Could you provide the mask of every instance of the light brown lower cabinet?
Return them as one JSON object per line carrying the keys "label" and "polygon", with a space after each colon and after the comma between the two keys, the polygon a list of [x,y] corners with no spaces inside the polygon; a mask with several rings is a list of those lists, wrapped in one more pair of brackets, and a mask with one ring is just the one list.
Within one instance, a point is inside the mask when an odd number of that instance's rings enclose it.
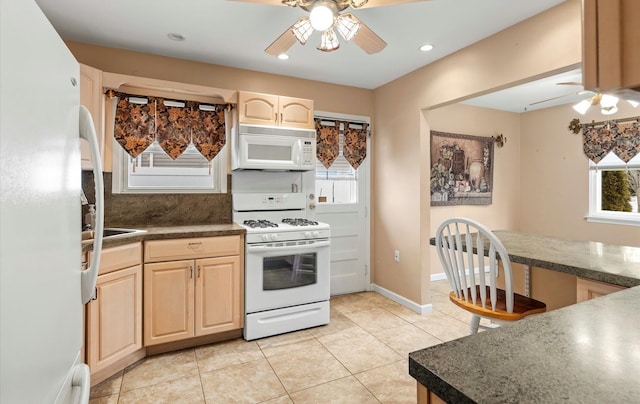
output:
{"label": "light brown lower cabinet", "polygon": [[[144,267],[144,345],[149,346],[239,329],[243,327],[243,309],[242,305],[243,271],[240,252],[242,246],[240,237],[236,237],[237,255],[233,255],[208,258],[146,263]],[[196,255],[203,253],[196,251],[207,244],[207,239],[194,240],[185,239],[174,242],[184,244],[185,248],[193,250]],[[166,249],[159,249],[175,256],[177,248],[165,245]],[[220,246],[228,245],[229,239],[221,241]],[[155,246],[145,246],[146,251],[153,251]],[[144,258],[157,259],[158,255],[149,257]],[[168,243],[164,240],[155,243]]]}
{"label": "light brown lower cabinet", "polygon": [[625,287],[592,280],[578,277],[577,280],[577,302],[581,302],[589,300],[612,293],[625,289]]}
{"label": "light brown lower cabinet", "polygon": [[103,249],[102,258],[96,285],[96,299],[91,301],[86,307],[86,359],[91,371],[93,385],[144,356],[142,341],[142,254],[141,242]]}
{"label": "light brown lower cabinet", "polygon": [[416,399],[417,404],[445,404],[447,403],[438,396],[429,390],[423,385],[419,382],[417,382],[417,401]]}

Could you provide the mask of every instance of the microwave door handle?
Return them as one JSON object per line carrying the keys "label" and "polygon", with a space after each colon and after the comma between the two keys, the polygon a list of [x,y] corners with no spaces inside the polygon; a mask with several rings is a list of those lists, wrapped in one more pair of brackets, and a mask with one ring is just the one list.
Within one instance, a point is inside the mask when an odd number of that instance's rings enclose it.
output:
{"label": "microwave door handle", "polygon": [[260,252],[258,253],[279,251],[286,252],[315,249],[330,246],[330,240],[324,240],[309,244],[305,244],[290,246],[292,245],[286,245],[275,247],[271,245],[247,245],[247,252]]}
{"label": "microwave door handle", "polygon": [[301,139],[297,139],[294,146],[295,148],[294,157],[295,155],[295,162],[294,162],[296,166],[300,166],[302,162],[302,145],[303,141]]}

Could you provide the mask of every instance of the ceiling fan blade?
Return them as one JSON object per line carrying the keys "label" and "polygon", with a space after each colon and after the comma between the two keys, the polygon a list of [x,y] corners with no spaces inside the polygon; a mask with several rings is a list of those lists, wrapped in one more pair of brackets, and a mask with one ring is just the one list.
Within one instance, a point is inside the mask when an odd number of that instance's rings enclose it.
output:
{"label": "ceiling fan blade", "polygon": [[285,6],[285,4],[283,4],[281,0],[230,0],[233,1],[240,2],[253,3],[270,5]]}
{"label": "ceiling fan blade", "polygon": [[539,104],[554,100],[562,98],[569,97],[576,95],[578,94],[576,93],[572,94],[568,94],[554,97],[539,101],[529,104],[530,106]]}
{"label": "ceiling fan blade", "polygon": [[368,8],[379,7],[395,5],[411,3],[415,2],[430,1],[428,0],[368,0],[366,4],[357,9]]}
{"label": "ceiling fan blade", "polygon": [[277,56],[281,54],[286,52],[297,40],[292,31],[292,27],[290,27],[274,41],[265,49],[265,52],[270,55]]}
{"label": "ceiling fan blade", "polygon": [[355,17],[354,18],[361,25],[352,41],[362,48],[366,53],[371,54],[377,53],[381,51],[386,47],[387,43],[361,21]]}

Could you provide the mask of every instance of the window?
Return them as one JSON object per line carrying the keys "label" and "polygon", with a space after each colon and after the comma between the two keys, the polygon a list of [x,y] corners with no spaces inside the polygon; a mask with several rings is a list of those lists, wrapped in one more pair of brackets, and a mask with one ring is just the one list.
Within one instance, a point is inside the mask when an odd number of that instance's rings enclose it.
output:
{"label": "window", "polygon": [[609,153],[606,157],[601,160],[597,165],[589,160],[589,190],[590,196],[588,220],[594,222],[621,224],[640,226],[639,196],[640,188],[640,154],[637,155],[626,164],[613,153]]}
{"label": "window", "polygon": [[190,144],[183,154],[173,160],[163,151],[156,141],[135,159],[130,156],[118,145],[114,143],[113,184],[113,193],[226,193],[226,148],[222,149],[218,155],[210,162],[201,155],[194,145]]}
{"label": "window", "polygon": [[317,158],[316,163],[316,194],[320,203],[341,204],[350,204],[358,202],[358,172],[349,163],[343,155],[343,147],[344,137],[343,124],[341,124],[339,138],[339,154],[328,170]]}

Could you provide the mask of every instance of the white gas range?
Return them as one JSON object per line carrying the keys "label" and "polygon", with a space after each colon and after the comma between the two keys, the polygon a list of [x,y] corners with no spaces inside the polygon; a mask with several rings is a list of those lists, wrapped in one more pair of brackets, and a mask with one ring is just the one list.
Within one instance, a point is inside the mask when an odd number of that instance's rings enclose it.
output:
{"label": "white gas range", "polygon": [[246,341],[329,323],[330,267],[330,228],[328,224],[305,219],[306,196],[302,193],[233,193],[233,220],[247,229],[245,252],[245,315],[244,336]]}

